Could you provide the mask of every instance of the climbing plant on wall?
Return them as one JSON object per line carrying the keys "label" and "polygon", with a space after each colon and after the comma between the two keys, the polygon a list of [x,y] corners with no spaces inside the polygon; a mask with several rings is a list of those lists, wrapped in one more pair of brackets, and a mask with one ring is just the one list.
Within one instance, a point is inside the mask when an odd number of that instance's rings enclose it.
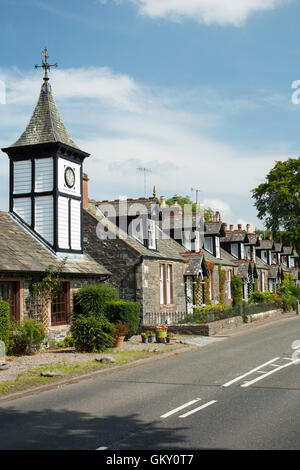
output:
{"label": "climbing plant on wall", "polygon": [[31,298],[30,301],[30,310],[35,313],[35,318],[42,323],[45,330],[49,329],[49,307],[52,301],[59,293],[61,288],[60,277],[63,268],[66,262],[66,258],[60,264],[57,269],[50,265],[49,266],[41,279],[31,284],[30,289]]}
{"label": "climbing plant on wall", "polygon": [[220,263],[218,264],[219,278],[219,290],[220,296],[219,300],[220,304],[223,304],[224,302],[224,287],[226,275],[225,271],[222,270],[222,264]]}

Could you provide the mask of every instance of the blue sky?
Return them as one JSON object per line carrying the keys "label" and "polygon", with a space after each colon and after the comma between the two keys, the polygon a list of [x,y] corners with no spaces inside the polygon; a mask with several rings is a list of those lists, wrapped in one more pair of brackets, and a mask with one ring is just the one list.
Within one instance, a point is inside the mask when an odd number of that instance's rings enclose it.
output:
{"label": "blue sky", "polygon": [[[158,195],[171,196],[177,193],[195,197],[190,188],[200,189],[199,197],[203,204],[221,212],[224,223],[247,223],[261,228],[249,190],[261,183],[276,161],[298,156],[300,147],[300,105],[292,104],[292,83],[300,78],[300,54],[299,29],[300,1],[294,0],[153,0],[0,0],[1,12],[0,47],[0,83],[5,84],[5,103],[0,104],[0,146],[4,147],[14,142],[26,127],[38,97],[42,80],[42,73],[33,69],[34,64],[41,63],[41,50],[47,46],[51,62],[58,62],[59,68],[51,72],[51,82],[56,103],[73,140],[91,155],[84,167],[90,177],[90,196],[99,200],[117,198],[121,196],[140,197],[144,195],[143,177],[135,170],[140,166],[152,169],[147,178],[147,191],[150,196],[155,183]],[[0,170],[0,209],[7,210],[8,178],[7,157],[2,152]]]}

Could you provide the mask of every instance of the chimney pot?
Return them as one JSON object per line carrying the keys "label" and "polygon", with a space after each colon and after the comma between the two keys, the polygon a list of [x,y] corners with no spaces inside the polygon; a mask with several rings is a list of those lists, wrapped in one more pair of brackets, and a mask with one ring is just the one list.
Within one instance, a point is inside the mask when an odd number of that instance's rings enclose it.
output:
{"label": "chimney pot", "polygon": [[246,225],[247,233],[250,233],[250,224],[248,224]]}
{"label": "chimney pot", "polygon": [[238,224],[238,231],[241,231],[242,229],[242,225],[240,224]]}
{"label": "chimney pot", "polygon": [[82,185],[83,197],[83,209],[88,209],[88,183],[89,179],[87,174],[85,173],[83,173]]}
{"label": "chimney pot", "polygon": [[232,224],[230,224],[230,231],[232,232],[234,229],[234,225]]}
{"label": "chimney pot", "polygon": [[224,223],[224,229],[226,233],[227,230],[227,223]]}

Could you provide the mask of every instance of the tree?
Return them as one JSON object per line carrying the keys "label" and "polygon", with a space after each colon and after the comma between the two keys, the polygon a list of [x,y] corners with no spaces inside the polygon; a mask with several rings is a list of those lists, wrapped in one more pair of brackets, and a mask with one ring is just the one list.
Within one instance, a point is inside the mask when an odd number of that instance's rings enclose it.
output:
{"label": "tree", "polygon": [[[196,212],[196,203],[195,203],[191,200],[189,196],[185,196],[175,195],[174,196],[166,200],[166,202],[168,206],[172,206],[177,199],[178,204],[182,209],[184,213],[189,213],[190,211],[190,207],[192,207],[192,213],[195,214]],[[205,222],[209,221],[214,214],[214,213],[213,209],[209,208],[204,208],[204,218]]]}
{"label": "tree", "polygon": [[258,212],[258,218],[265,222],[265,227],[272,232],[275,236],[281,231],[285,231],[290,240],[296,245],[296,249],[300,251],[300,157],[291,160],[291,158],[284,162],[276,161],[275,165],[266,176],[266,181],[252,190],[252,196],[255,200],[254,204]]}

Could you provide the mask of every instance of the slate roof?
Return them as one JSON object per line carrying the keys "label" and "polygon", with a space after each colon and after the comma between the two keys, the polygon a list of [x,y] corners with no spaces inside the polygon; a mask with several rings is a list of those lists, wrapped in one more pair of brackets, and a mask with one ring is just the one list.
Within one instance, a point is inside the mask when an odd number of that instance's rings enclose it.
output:
{"label": "slate roof", "polygon": [[[107,201],[109,200],[99,201],[90,201],[100,208],[104,215],[106,215],[109,219],[111,216],[111,208],[113,208],[115,212],[114,216],[118,217],[121,212],[121,215],[147,215],[151,213],[155,209],[159,212],[159,207],[157,198],[141,198],[137,199],[128,199],[125,201],[121,200]],[[140,214],[136,214],[137,211]]]}
{"label": "slate roof", "polygon": [[271,251],[274,247],[274,243],[273,240],[269,240],[265,239],[263,240],[259,240],[259,243],[257,247],[257,250],[264,250],[271,249]]}
{"label": "slate roof", "polygon": [[183,261],[182,253],[185,251],[185,248],[160,230],[157,225],[157,251],[149,249],[133,237],[126,233],[98,211],[94,201],[89,201],[89,204],[87,212],[97,219],[103,226],[107,228],[110,233],[115,235],[129,245],[133,249],[145,257],[160,259],[169,259]]}
{"label": "slate roof", "polygon": [[268,272],[268,278],[273,279],[281,278],[282,276],[282,269],[281,267],[276,265],[271,265]]}
{"label": "slate roof", "polygon": [[270,266],[262,260],[257,256],[256,255],[256,260],[255,262],[258,269],[262,269],[269,270],[270,268]]}
{"label": "slate roof", "polygon": [[42,86],[38,101],[29,123],[26,129],[18,140],[9,147],[14,147],[47,143],[60,142],[76,149],[79,149],[70,137],[63,123],[52,95],[51,86],[48,82],[44,82]]}
{"label": "slate roof", "polygon": [[204,227],[204,231],[205,235],[221,235],[225,236],[224,225],[222,222],[205,222]]}
{"label": "slate roof", "polygon": [[[50,265],[57,268],[61,265],[61,259],[58,258],[45,248],[29,233],[20,225],[6,212],[0,212],[0,272],[17,273],[21,275],[28,273],[41,273],[48,269]],[[88,276],[107,275],[110,273],[105,268],[95,261],[88,255],[84,253],[82,262],[76,261],[67,261],[61,273],[73,275],[86,275]]]}
{"label": "slate roof", "polygon": [[274,247],[272,251],[277,252],[279,252],[280,253],[282,249],[282,244],[280,243],[274,242]]}
{"label": "slate roof", "polygon": [[255,277],[257,277],[257,272],[255,263],[247,261],[240,261],[236,264],[238,265],[238,276],[243,279],[246,279],[248,275],[252,275]]}
{"label": "slate roof", "polygon": [[250,245],[257,245],[258,243],[258,235],[254,233],[248,233],[247,231],[247,234],[249,242],[245,244]]}
{"label": "slate roof", "polygon": [[240,242],[249,243],[249,240],[248,235],[246,231],[226,231],[226,235],[225,237],[221,237],[220,240],[221,243],[225,243]]}
{"label": "slate roof", "polygon": [[285,245],[282,249],[282,254],[285,255],[292,255],[293,253],[293,248],[291,247],[285,247]]}
{"label": "slate roof", "polygon": [[211,261],[217,264],[221,263],[222,265],[235,267],[236,266],[235,262],[235,258],[228,253],[223,249],[221,247],[220,252],[220,256],[222,257],[218,258],[214,257],[211,253],[204,249],[203,250],[204,256],[206,260]]}
{"label": "slate roof", "polygon": [[199,256],[192,255],[185,271],[185,276],[198,276],[202,271],[204,275],[208,275],[209,273],[205,264],[204,257],[203,255],[197,255]]}

